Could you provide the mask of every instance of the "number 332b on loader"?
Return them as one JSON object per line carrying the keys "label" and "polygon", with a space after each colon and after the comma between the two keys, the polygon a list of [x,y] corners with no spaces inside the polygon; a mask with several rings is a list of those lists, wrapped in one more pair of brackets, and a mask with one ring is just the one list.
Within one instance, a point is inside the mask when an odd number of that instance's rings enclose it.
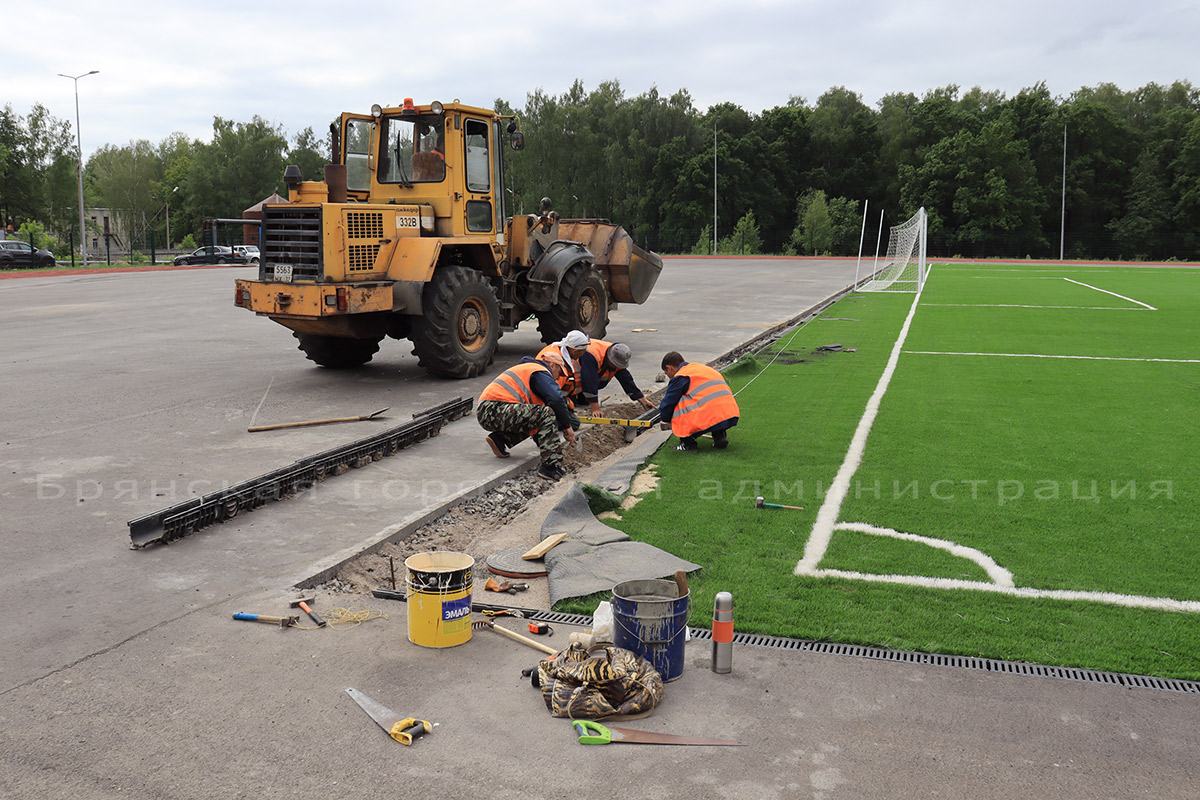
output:
{"label": "number 332b on loader", "polygon": [[535,314],[542,340],[549,344],[575,328],[597,339],[605,334],[610,309],[620,302],[644,303],[657,281],[663,263],[657,255],[637,247],[623,228],[603,220],[563,220],[544,198],[539,215],[508,215],[502,141],[507,137],[516,151],[525,144],[515,118],[457,103],[416,105],[408,98],[401,107],[373,107],[370,115],[344,114],[332,128],[333,156],[323,182],[305,181],[293,165],[284,172],[290,202],[263,206],[261,255],[258,278],[237,280],[235,303],[290,328],[310,360],[329,368],[355,367],[370,360],[384,338],[410,338],[421,366],[434,375],[464,379],[482,374],[493,359],[500,335]]}

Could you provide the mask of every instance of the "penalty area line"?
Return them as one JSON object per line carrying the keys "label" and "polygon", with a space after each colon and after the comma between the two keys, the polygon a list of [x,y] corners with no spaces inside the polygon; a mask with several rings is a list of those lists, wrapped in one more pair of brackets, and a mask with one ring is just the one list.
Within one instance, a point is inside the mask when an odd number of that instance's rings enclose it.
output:
{"label": "penalty area line", "polygon": [[1105,310],[1128,311],[1144,311],[1149,309],[1142,308],[1120,307],[1096,307],[1061,305],[1038,305],[1016,304],[967,304],[945,303],[923,303],[922,307],[952,307],[975,308],[1009,308],[1075,310]]}
{"label": "penalty area line", "polygon": [[911,351],[905,350],[905,354],[968,356],[1011,358],[1033,358],[1056,359],[1111,361],[1167,363],[1200,363],[1200,359],[1183,359],[1136,357],[1121,357],[1045,354],[993,353],[953,351]]}
{"label": "penalty area line", "polygon": [[1067,601],[1080,601],[1134,608],[1192,613],[1200,613],[1200,601],[1186,601],[1170,598],[1120,594],[1111,592],[1072,590],[1051,590],[1026,587],[1007,586],[988,582],[909,575],[891,575],[864,573],[853,571],[823,569],[804,573],[807,577],[824,578],[837,578],[945,590],[968,590],[988,592],[1026,599],[1049,599]]}
{"label": "penalty area line", "polygon": [[1079,281],[1069,278],[1064,277],[1063,280],[1100,292],[1140,305],[1149,310],[1157,310],[1155,307],[1138,300],[1107,290]]}

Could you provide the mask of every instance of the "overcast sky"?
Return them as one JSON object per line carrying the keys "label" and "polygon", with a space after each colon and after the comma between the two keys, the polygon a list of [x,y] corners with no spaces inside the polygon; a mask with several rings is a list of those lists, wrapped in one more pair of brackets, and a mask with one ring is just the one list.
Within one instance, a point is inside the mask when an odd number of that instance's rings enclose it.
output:
{"label": "overcast sky", "polygon": [[7,0],[0,100],[24,116],[36,101],[74,126],[76,108],[72,76],[100,70],[78,81],[84,152],[143,138],[156,144],[175,131],[210,141],[213,116],[248,122],[255,114],[284,127],[289,137],[310,125],[320,136],[340,111],[367,111],[372,103],[399,104],[403,98],[453,100],[488,107],[500,97],[519,109],[536,88],[558,96],[580,79],[588,92],[605,80],[618,80],[628,98],[655,88],[664,96],[686,88],[698,110],[728,101],[756,114],[802,96],[811,105],[831,86],[845,86],[873,107],[887,93],[925,91],[950,84],[1014,93],[1044,80],[1053,95],[1066,97],[1081,87],[1111,82],[1126,90],[1181,80],[1197,83],[1200,4],[1186,0],[990,0],[594,0],[588,3],[518,0],[469,4],[448,0],[437,2],[174,2],[47,0],[17,4]]}

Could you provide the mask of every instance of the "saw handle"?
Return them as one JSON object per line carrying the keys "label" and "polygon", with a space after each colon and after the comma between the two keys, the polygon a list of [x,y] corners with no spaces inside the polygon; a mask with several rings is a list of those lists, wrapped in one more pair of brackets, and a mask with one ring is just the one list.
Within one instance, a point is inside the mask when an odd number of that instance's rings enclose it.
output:
{"label": "saw handle", "polygon": [[414,738],[418,737],[430,732],[432,727],[429,722],[412,718],[407,718],[395,724],[389,732],[390,737],[407,746],[411,746]]}
{"label": "saw handle", "polygon": [[579,744],[590,745],[610,744],[612,740],[611,731],[601,724],[591,720],[575,720],[572,724],[578,735]]}

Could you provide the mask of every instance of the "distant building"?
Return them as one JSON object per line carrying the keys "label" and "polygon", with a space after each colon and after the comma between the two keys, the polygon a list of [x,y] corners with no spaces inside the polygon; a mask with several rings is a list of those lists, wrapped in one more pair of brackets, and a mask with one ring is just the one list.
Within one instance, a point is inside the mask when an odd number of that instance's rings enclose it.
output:
{"label": "distant building", "polygon": [[85,217],[87,225],[87,234],[85,238],[88,256],[95,255],[103,256],[106,251],[105,233],[109,233],[109,240],[107,246],[114,251],[125,249],[128,238],[111,208],[95,207],[85,208]]}

